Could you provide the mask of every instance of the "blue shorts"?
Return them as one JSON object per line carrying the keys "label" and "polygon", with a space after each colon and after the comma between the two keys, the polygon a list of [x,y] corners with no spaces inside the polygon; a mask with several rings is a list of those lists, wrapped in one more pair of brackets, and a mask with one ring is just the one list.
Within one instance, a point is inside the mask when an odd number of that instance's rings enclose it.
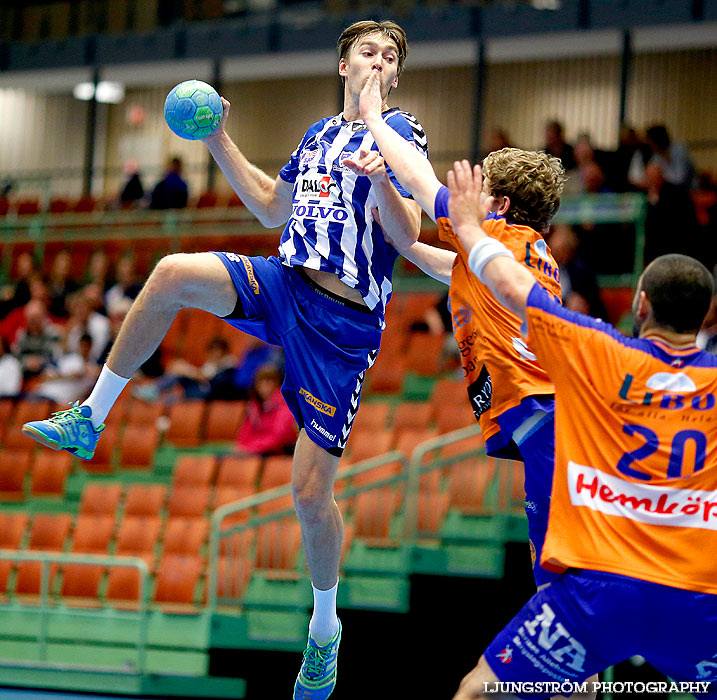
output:
{"label": "blue shorts", "polygon": [[365,373],[375,360],[380,346],[381,322],[377,315],[361,305],[336,297],[317,286],[299,270],[285,266],[275,257],[249,257],[233,253],[214,252],[223,262],[232,278],[239,297],[236,313],[224,318],[230,324],[271,344],[282,346],[285,351],[285,377],[281,392],[299,427],[304,428],[313,442],[339,457],[346,444],[359,404]]}
{"label": "blue shorts", "polygon": [[[634,655],[641,655],[656,668],[677,682],[713,681],[711,691],[717,690],[717,595],[694,592],[604,572],[581,570],[570,570],[549,586],[537,592],[489,646],[485,653],[486,661],[500,681],[541,683],[580,682],[601,671]],[[541,699],[556,693],[547,692],[520,696]]]}
{"label": "blue shorts", "polygon": [[519,449],[524,462],[526,501],[525,506],[528,524],[534,579],[538,587],[556,580],[560,575],[542,568],[539,563],[546,534],[554,465],[555,445],[554,422],[554,413],[548,412],[543,419],[520,443]]}

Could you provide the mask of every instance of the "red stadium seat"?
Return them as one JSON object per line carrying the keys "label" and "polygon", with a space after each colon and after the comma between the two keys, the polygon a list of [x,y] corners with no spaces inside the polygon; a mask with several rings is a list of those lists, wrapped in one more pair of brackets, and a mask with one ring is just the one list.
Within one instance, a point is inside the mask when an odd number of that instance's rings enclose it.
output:
{"label": "red stadium seat", "polygon": [[217,486],[233,486],[239,488],[244,488],[255,489],[257,485],[257,481],[261,465],[261,458],[253,456],[247,457],[230,455],[223,458],[220,464],[217,480]]}
{"label": "red stadium seat", "polygon": [[243,401],[211,401],[207,410],[205,442],[231,441],[232,442],[236,440],[241,422],[244,416],[245,404]]}
{"label": "red stadium seat", "polygon": [[72,456],[66,451],[55,452],[43,449],[36,457],[32,470],[31,491],[32,496],[60,496],[64,495],[66,479],[71,470],[72,462]]}
{"label": "red stadium seat", "polygon": [[172,481],[174,486],[190,486],[194,485],[203,486],[207,486],[211,484],[213,477],[217,458],[213,455],[193,455],[183,455],[178,458],[175,464]]}
{"label": "red stadium seat", "polygon": [[80,515],[106,515],[114,517],[122,494],[122,486],[118,483],[107,483],[91,482],[86,484],[81,498],[79,511]]}
{"label": "red stadium seat", "polygon": [[159,517],[166,493],[166,489],[164,485],[160,484],[136,484],[128,488],[124,513],[125,517],[130,516]]}

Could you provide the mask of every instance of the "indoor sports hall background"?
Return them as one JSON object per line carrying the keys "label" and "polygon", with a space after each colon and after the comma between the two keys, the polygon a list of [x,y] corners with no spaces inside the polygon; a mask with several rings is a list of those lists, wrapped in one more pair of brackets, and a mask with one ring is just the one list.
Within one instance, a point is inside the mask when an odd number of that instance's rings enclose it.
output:
{"label": "indoor sports hall background", "polygon": [[[312,601],[290,497],[290,444],[277,445],[274,454],[247,456],[240,442],[258,368],[282,369],[282,356],[201,311],[181,312],[155,357],[130,384],[110,416],[95,459],[88,463],[41,448],[19,432],[23,422],[45,417],[82,393],[154,262],[169,252],[219,249],[270,256],[277,248],[279,230],[264,230],[236,197],[201,143],[179,140],[163,122],[166,93],[181,80],[197,78],[213,84],[232,104],[227,130],[248,158],[273,176],[283,166],[309,124],[342,108],[335,42],[342,28],[359,19],[395,19],[408,31],[409,57],[390,103],[416,114],[428,133],[431,162],[441,179],[455,158],[477,159],[503,145],[551,149],[562,157],[571,178],[549,240],[572,306],[629,329],[632,288],[643,263],[671,249],[690,252],[714,270],[717,254],[717,0],[544,0],[470,3],[268,0],[79,0],[24,2],[4,0],[0,13],[0,698],[72,697],[84,693],[158,697],[284,697],[294,680]],[[399,260],[380,357],[370,372],[336,487],[346,526],[339,605],[345,631],[336,699],[364,696],[449,698],[483,649],[533,591],[520,465],[486,458],[465,391],[442,287]],[[655,166],[660,136],[666,134],[685,164],[682,178]],[[616,679],[657,679],[650,666],[637,658],[610,671]],[[188,200],[162,201],[158,187],[169,171],[187,184]],[[46,330],[46,342],[29,363],[22,333],[34,324]],[[424,217],[422,239],[437,244],[435,225]],[[717,318],[700,339],[716,349]]]}

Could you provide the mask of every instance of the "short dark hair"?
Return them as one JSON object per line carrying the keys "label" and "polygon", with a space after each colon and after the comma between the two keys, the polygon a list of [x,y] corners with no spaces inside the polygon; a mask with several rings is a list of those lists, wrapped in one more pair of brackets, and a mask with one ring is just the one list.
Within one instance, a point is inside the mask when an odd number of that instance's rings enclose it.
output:
{"label": "short dark hair", "polygon": [[646,130],[646,136],[651,141],[661,150],[666,150],[670,145],[670,138],[667,130],[664,125],[653,125]]}
{"label": "short dark hair", "polygon": [[679,254],[668,254],[656,258],[645,270],[641,278],[639,289],[645,293],[652,307],[654,319],[658,325],[668,328],[677,333],[696,333],[701,327],[710,307],[715,285],[713,276],[703,264],[691,257]]}
{"label": "short dark hair", "polygon": [[339,38],[337,44],[340,59],[346,60],[352,47],[364,36],[377,33],[393,41],[397,49],[397,59],[398,63],[397,74],[401,75],[408,48],[406,34],[402,27],[390,20],[380,21],[367,20],[357,22],[344,29]]}

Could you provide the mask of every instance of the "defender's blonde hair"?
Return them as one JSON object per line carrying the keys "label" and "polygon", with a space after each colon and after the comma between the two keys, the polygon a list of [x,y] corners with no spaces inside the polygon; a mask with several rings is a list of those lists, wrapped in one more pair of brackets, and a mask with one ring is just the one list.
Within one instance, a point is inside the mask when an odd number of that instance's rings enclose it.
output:
{"label": "defender's blonde hair", "polygon": [[494,196],[507,196],[511,202],[506,217],[510,222],[530,226],[540,233],[547,231],[551,220],[560,206],[560,199],[566,180],[565,170],[560,160],[541,151],[527,151],[515,148],[505,148],[488,154],[483,162],[483,172],[487,191]]}
{"label": "defender's blonde hair", "polygon": [[398,62],[397,75],[401,74],[408,48],[407,40],[405,31],[395,22],[388,20],[380,22],[367,20],[357,22],[344,29],[338,40],[337,47],[340,59],[347,60],[349,53],[354,45],[364,36],[378,33],[390,40],[396,45]]}

